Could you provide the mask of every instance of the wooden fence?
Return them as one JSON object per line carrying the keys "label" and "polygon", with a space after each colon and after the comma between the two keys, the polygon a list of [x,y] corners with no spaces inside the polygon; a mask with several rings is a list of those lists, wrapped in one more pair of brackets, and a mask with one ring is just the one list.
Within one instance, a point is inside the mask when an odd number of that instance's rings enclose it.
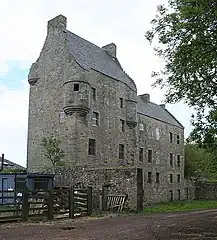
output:
{"label": "wooden fence", "polygon": [[56,188],[50,191],[38,190],[30,191],[26,189],[21,192],[15,191],[0,191],[0,221],[3,222],[13,220],[19,220],[26,221],[29,219],[39,218],[51,220],[64,217],[72,218],[80,216],[91,215],[92,213],[92,188],[81,189],[75,188],[66,187],[64,188]]}

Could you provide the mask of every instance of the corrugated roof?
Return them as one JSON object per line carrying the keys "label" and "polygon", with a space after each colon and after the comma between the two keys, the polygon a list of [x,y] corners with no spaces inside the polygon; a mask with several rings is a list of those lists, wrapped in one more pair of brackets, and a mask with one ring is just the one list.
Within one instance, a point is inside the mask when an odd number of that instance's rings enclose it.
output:
{"label": "corrugated roof", "polygon": [[[10,161],[6,159],[4,159],[4,168],[6,169],[13,168],[13,169],[17,168],[25,170],[25,167],[24,167],[20,165]],[[2,158],[0,156],[0,167],[1,165],[2,161],[1,163]]]}
{"label": "corrugated roof", "polygon": [[146,101],[142,100],[140,96],[138,96],[137,101],[137,112],[140,114],[146,115],[147,116],[170,124],[181,128],[184,128],[180,122],[166,109],[165,109],[162,107],[161,106],[149,101]]}
{"label": "corrugated roof", "polygon": [[116,79],[125,83],[135,90],[136,92],[136,86],[134,82],[123,70],[117,58],[113,57],[110,55],[103,49],[86,40],[67,30],[66,35],[68,42],[69,49],[71,53],[80,66],[87,70],[93,69],[104,74]]}

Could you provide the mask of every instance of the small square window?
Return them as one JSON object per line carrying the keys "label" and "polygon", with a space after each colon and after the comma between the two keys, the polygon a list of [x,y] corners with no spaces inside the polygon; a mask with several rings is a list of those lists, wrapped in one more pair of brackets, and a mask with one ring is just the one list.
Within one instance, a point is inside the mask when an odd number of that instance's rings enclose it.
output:
{"label": "small square window", "polygon": [[96,98],[96,88],[92,88],[94,87],[90,88],[92,89],[92,98],[95,102]]}
{"label": "small square window", "polygon": [[157,172],[156,175],[156,183],[159,183],[160,181],[159,176],[159,172]]}
{"label": "small square window", "polygon": [[148,172],[148,183],[151,183],[152,181],[152,172]]}
{"label": "small square window", "polygon": [[170,153],[170,166],[173,166],[173,155],[174,154]]}
{"label": "small square window", "polygon": [[120,128],[121,132],[124,132],[125,128],[124,127],[124,120],[120,119]]}
{"label": "small square window", "polygon": [[124,145],[123,144],[119,144],[119,159],[124,159]]}
{"label": "small square window", "polygon": [[65,114],[62,110],[59,114],[59,123],[63,123],[65,119]]}
{"label": "small square window", "polygon": [[120,107],[122,110],[123,106],[123,98],[119,98],[120,102]]}
{"label": "small square window", "polygon": [[99,113],[95,112],[93,112],[93,116],[92,121],[94,126],[98,126],[99,124]]}
{"label": "small square window", "polygon": [[177,174],[177,182],[180,183],[181,182],[181,178],[180,174]]}
{"label": "small square window", "polygon": [[169,140],[171,144],[173,141],[173,135],[170,131],[169,136]]}
{"label": "small square window", "polygon": [[177,166],[180,167],[181,163],[180,155],[177,155]]}
{"label": "small square window", "polygon": [[142,162],[143,162],[143,148],[140,148],[139,151],[139,161]]}
{"label": "small square window", "polygon": [[173,183],[173,174],[170,174],[170,183]]}
{"label": "small square window", "polygon": [[151,163],[152,161],[152,150],[150,149],[148,149],[148,162]]}
{"label": "small square window", "polygon": [[95,139],[89,139],[89,149],[88,154],[91,155],[95,155],[96,151],[96,143]]}
{"label": "small square window", "polygon": [[75,83],[77,84],[74,84],[74,91],[79,91],[79,84]]}
{"label": "small square window", "polygon": [[180,144],[180,137],[181,136],[177,135],[177,144]]}

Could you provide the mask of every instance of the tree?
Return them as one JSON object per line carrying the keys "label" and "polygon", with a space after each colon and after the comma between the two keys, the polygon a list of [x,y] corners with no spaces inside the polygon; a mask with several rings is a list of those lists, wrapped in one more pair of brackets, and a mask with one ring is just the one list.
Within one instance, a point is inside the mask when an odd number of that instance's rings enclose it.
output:
{"label": "tree", "polygon": [[64,164],[64,162],[62,160],[62,159],[65,155],[64,156],[64,152],[62,149],[61,150],[59,146],[61,143],[61,141],[56,138],[56,137],[52,135],[48,137],[43,137],[42,141],[42,145],[44,149],[44,156],[52,162],[53,167],[59,166],[63,166]]}
{"label": "tree", "polygon": [[[197,106],[200,110],[208,107],[212,109],[216,109],[217,101],[216,92],[217,94],[217,0],[169,0],[169,8],[162,5],[157,7],[157,16],[151,21],[152,29],[146,32],[146,37],[152,45],[155,39],[159,47],[155,48],[156,54],[165,60],[165,67],[160,71],[152,74],[156,79],[155,86],[159,86],[166,89],[166,102],[172,103],[183,100],[191,106]],[[199,114],[205,114],[201,110]]]}
{"label": "tree", "polygon": [[186,145],[185,143],[185,176],[188,177],[193,177],[198,178],[196,179],[203,178],[212,179],[217,177],[217,168],[216,159],[213,153],[208,151],[205,149],[200,147],[196,144],[191,143],[187,143]]}

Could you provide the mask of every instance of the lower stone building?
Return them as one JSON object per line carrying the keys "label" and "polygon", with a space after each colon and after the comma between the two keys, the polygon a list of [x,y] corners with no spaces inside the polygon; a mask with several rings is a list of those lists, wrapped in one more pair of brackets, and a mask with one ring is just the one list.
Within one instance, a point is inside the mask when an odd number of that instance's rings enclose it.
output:
{"label": "lower stone building", "polygon": [[[184,199],[186,196],[184,182],[184,128],[174,116],[162,105],[151,103],[149,94],[138,95],[136,84],[123,69],[117,57],[117,46],[113,43],[108,44],[103,47],[99,47],[67,30],[67,22],[66,17],[60,15],[48,21],[46,38],[41,52],[36,62],[32,64],[28,77],[28,81],[30,85],[27,162],[28,172],[40,172],[43,166],[51,167],[51,162],[43,156],[42,138],[54,134],[61,142],[61,146],[65,154],[64,161],[70,168],[85,169],[80,172],[81,179],[84,172],[89,172],[85,181],[102,184],[100,174],[103,169],[115,169],[119,172],[118,177],[111,176],[111,181],[115,182],[115,191],[128,192],[132,199],[139,199],[139,204],[144,201],[151,202],[168,201],[172,199]],[[71,181],[69,175],[65,181]],[[73,181],[80,181],[77,177]],[[94,181],[92,175],[94,169]]]}

